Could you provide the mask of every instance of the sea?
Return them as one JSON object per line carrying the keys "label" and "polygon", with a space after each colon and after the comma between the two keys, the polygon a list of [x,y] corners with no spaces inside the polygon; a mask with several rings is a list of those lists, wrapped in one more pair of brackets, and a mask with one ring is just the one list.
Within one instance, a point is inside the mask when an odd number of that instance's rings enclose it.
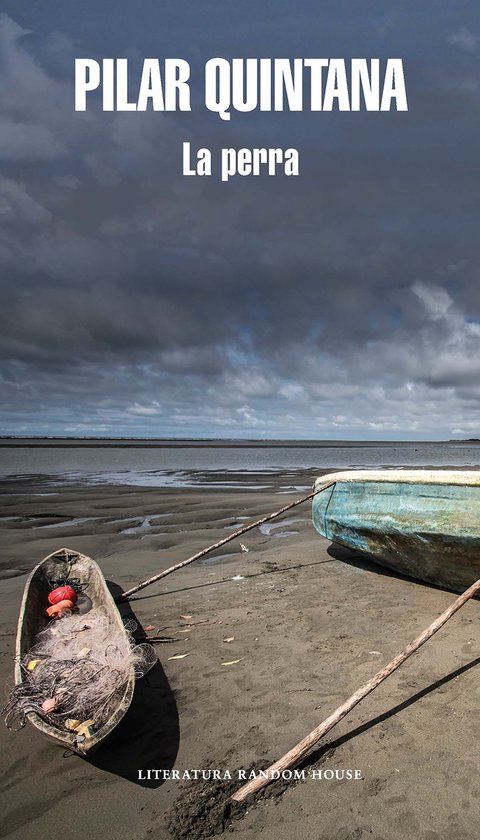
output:
{"label": "sea", "polygon": [[2,438],[0,442],[0,479],[6,483],[23,480],[54,487],[67,483],[124,485],[142,487],[174,488],[206,486],[258,490],[273,488],[279,493],[308,488],[315,475],[340,469],[389,468],[480,468],[480,441],[407,442],[403,441],[294,441],[214,440],[60,439],[48,438],[36,439]]}

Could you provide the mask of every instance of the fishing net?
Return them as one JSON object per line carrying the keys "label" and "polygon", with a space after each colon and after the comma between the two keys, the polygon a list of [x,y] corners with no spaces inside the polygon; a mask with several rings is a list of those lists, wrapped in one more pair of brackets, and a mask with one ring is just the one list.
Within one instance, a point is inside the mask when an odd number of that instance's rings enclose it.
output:
{"label": "fishing net", "polygon": [[[70,614],[57,621],[52,621],[36,637],[33,645],[21,661],[23,682],[13,688],[4,712],[6,725],[11,728],[24,726],[28,712],[35,712],[52,725],[64,730],[73,728],[72,723],[89,723],[93,732],[100,730],[107,722],[120,703],[132,673],[137,679],[145,675],[156,662],[156,654],[150,644],[136,644],[132,634],[136,627],[135,622],[127,622],[124,631],[116,625],[98,608],[94,608],[86,615]],[[52,708],[45,709],[45,700]]]}

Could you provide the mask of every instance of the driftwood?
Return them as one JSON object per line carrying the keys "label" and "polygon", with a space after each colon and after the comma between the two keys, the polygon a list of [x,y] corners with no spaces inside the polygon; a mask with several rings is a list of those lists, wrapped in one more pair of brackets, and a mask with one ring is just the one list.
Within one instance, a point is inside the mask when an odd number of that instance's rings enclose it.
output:
{"label": "driftwood", "polygon": [[480,590],[480,578],[460,596],[433,622],[412,642],[407,646],[381,670],[351,696],[329,716],[292,749],[265,771],[265,776],[258,777],[248,782],[231,796],[231,800],[238,803],[244,800],[247,796],[256,792],[268,784],[276,778],[284,771],[296,764],[308,753],[313,746],[341,720],[366,696],[370,693],[398,668],[401,664],[426,642],[470,599]]}
{"label": "driftwood", "polygon": [[232,534],[200,551],[181,562],[157,574],[125,592],[116,598],[117,603],[125,600],[135,593],[176,571],[186,566],[244,534],[248,531],[276,518],[284,513],[309,500],[319,493],[332,486],[337,482],[331,481],[313,491],[307,495],[258,520],[243,527]]}

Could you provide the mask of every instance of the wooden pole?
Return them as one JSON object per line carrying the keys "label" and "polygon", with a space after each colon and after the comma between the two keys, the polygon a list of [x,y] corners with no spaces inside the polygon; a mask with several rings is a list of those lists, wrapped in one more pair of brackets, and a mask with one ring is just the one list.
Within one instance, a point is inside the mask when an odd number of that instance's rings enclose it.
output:
{"label": "wooden pole", "polygon": [[118,596],[115,601],[120,602],[125,600],[135,593],[172,573],[177,570],[182,568],[244,534],[248,531],[264,523],[274,519],[284,513],[309,500],[319,493],[332,486],[337,482],[330,481],[307,495],[258,520],[243,527],[232,534],[200,551],[181,562],[157,574]]}
{"label": "wooden pole", "polygon": [[323,736],[327,733],[341,720],[365,697],[379,685],[389,676],[409,657],[426,642],[470,599],[480,590],[480,578],[459,597],[433,622],[412,642],[405,648],[381,670],[353,694],[328,717],[313,730],[294,747],[265,771],[266,777],[258,777],[250,781],[239,789],[231,796],[231,800],[238,803],[244,800],[247,796],[256,792],[280,776],[283,771],[298,763]]}

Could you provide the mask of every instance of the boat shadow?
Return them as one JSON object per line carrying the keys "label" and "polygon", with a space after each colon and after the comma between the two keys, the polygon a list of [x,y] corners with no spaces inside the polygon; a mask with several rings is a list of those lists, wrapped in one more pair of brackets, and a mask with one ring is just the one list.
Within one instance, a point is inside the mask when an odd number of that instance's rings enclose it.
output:
{"label": "boat shadow", "polygon": [[[89,759],[90,763],[98,768],[124,778],[145,788],[158,788],[164,783],[163,779],[141,779],[139,771],[150,769],[167,771],[173,768],[178,751],[180,736],[178,711],[173,693],[159,659],[147,674],[136,682],[132,703],[125,716],[99,751]],[[124,621],[130,620],[136,622],[135,638],[138,642],[147,637],[140,623],[127,601],[116,605]],[[115,599],[122,593],[121,587],[111,581],[107,581],[108,588]]]}
{"label": "boat shadow", "polygon": [[445,586],[441,586],[408,576],[379,564],[352,549],[336,543],[331,543],[327,549],[327,553],[331,557],[355,568],[360,570],[372,572],[378,575],[400,580],[430,589],[448,592],[458,596],[458,590]]}

